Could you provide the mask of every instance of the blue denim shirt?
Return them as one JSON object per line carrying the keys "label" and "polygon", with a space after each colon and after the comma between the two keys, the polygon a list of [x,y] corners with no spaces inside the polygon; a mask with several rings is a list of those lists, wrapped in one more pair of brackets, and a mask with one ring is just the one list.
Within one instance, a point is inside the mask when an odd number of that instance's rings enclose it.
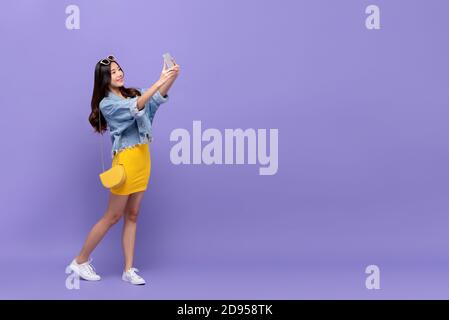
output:
{"label": "blue denim shirt", "polygon": [[[100,110],[105,118],[109,128],[112,143],[111,158],[117,152],[123,149],[132,147],[137,144],[150,143],[153,141],[152,132],[152,123],[156,112],[161,104],[167,101],[169,96],[163,97],[158,90],[145,104],[144,108],[140,112],[137,106],[137,102],[138,96],[131,98],[123,98],[110,91],[109,91],[106,97],[102,99],[99,105]],[[142,94],[149,89],[137,88]]]}

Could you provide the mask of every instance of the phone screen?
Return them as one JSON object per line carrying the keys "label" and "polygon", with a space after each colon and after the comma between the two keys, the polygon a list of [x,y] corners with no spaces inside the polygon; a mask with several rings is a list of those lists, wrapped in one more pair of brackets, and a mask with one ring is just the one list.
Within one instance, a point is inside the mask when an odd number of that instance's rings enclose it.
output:
{"label": "phone screen", "polygon": [[167,53],[163,54],[164,61],[167,66],[167,68],[170,68],[174,66],[173,61],[173,59],[171,55],[169,54],[171,53]]}

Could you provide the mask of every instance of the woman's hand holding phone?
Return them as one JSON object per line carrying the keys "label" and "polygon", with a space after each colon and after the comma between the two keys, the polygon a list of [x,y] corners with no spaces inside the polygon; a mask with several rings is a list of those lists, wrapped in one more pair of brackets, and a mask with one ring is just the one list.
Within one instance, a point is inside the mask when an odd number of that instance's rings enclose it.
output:
{"label": "woman's hand holding phone", "polygon": [[163,65],[163,66],[161,74],[159,79],[157,82],[158,86],[161,86],[171,79],[173,79],[173,80],[178,76],[180,69],[179,65],[177,64],[176,63],[174,59],[172,59],[174,65],[170,68],[168,68],[164,60]]}
{"label": "woman's hand holding phone", "polygon": [[173,64],[172,70],[173,68],[176,72],[175,75],[175,79],[179,74],[180,70],[180,66],[178,65],[174,59],[175,58],[172,58]]}

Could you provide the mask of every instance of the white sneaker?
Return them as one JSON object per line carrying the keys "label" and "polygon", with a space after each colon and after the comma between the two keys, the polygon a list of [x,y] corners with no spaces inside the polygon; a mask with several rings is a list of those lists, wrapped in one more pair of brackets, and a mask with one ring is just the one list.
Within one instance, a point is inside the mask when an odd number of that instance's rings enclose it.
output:
{"label": "white sneaker", "polygon": [[137,274],[135,273],[140,271],[136,268],[132,267],[126,271],[123,271],[122,278],[122,280],[129,282],[132,284],[136,285],[140,285],[145,284],[145,280],[140,276]]}
{"label": "white sneaker", "polygon": [[76,261],[76,257],[71,263],[69,267],[81,278],[85,280],[92,281],[97,281],[101,279],[101,278],[96,272],[92,264],[91,265],[92,260],[91,259],[86,262],[79,264]]}

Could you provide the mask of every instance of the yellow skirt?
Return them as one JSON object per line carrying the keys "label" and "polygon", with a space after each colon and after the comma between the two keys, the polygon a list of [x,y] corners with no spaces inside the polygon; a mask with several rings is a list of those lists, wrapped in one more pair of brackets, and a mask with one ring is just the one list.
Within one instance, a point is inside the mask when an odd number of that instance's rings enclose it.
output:
{"label": "yellow skirt", "polygon": [[151,160],[148,142],[143,144],[138,144],[129,148],[124,149],[114,155],[112,162],[112,166],[118,163],[124,165],[126,177],[125,181],[119,188],[110,188],[110,192],[117,195],[128,195],[137,192],[146,190],[149,181],[151,168]]}

